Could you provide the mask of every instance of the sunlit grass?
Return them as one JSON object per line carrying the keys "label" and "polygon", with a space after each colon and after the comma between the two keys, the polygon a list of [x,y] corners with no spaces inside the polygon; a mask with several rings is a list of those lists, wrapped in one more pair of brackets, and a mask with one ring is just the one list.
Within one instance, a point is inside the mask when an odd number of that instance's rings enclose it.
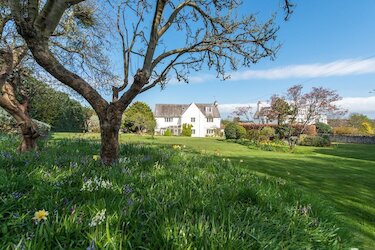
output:
{"label": "sunlit grass", "polygon": [[[153,138],[148,136],[121,135],[121,143],[140,143],[149,145],[187,145],[185,150],[195,154],[212,156],[216,155],[234,160],[242,160],[243,164],[238,166],[247,170],[283,178],[295,183],[307,193],[318,195],[333,206],[335,212],[339,213],[340,219],[356,240],[364,245],[364,249],[372,249],[375,243],[375,145],[337,144],[329,148],[297,147],[293,153],[271,152],[256,150],[234,143],[228,143],[220,139],[208,138],[166,137],[161,136]],[[99,134],[56,134],[55,138],[84,138],[99,139]]]}
{"label": "sunlit grass", "polygon": [[[204,248],[219,249],[342,249],[354,244],[336,220],[336,213],[329,204],[313,194],[304,192],[294,184],[284,178],[274,177],[249,171],[249,162],[226,156],[224,150],[218,145],[233,146],[213,139],[201,140],[169,139],[171,143],[149,145],[145,142],[153,139],[146,139],[141,143],[122,145],[120,164],[106,168],[92,158],[99,151],[99,144],[93,140],[73,139],[61,134],[41,147],[41,153],[19,155],[13,150],[16,143],[14,138],[2,138],[0,145],[0,226],[0,245],[5,248],[58,249],[85,249],[91,245],[99,249],[129,249],[142,247],[148,249],[200,249]],[[34,213],[44,208],[48,213],[47,217],[36,224]],[[197,154],[203,147],[207,152]],[[138,137],[128,137],[135,142]],[[201,144],[194,149],[194,143]],[[178,144],[182,148],[172,147]]]}

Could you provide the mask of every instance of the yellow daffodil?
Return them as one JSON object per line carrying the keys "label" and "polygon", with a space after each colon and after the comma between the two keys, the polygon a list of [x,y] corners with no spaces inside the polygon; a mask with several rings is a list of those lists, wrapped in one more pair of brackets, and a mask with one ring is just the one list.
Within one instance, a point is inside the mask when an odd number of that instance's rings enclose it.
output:
{"label": "yellow daffodil", "polygon": [[40,222],[42,220],[47,220],[47,217],[49,213],[43,209],[44,210],[40,210],[36,212],[35,213],[33,219],[34,220],[38,222]]}
{"label": "yellow daffodil", "polygon": [[93,155],[93,160],[97,161],[100,157],[99,155]]}

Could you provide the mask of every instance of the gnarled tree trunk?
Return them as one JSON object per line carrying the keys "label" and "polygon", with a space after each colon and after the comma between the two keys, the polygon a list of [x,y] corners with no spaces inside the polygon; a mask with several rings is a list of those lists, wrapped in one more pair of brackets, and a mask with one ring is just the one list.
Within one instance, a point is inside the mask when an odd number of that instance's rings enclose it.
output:
{"label": "gnarled tree trunk", "polygon": [[0,105],[15,119],[21,131],[22,140],[20,145],[18,149],[20,152],[24,152],[31,151],[37,149],[36,139],[40,136],[37,131],[37,127],[27,112],[28,102],[28,98],[24,95],[25,101],[22,105],[15,98],[15,93],[13,87],[8,83],[4,83],[2,90],[2,95],[0,95]]}

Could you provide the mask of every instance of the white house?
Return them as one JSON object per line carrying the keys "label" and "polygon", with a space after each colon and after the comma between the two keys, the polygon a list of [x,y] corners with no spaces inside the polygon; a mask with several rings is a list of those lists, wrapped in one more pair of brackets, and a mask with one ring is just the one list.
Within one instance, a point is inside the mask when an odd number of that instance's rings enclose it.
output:
{"label": "white house", "polygon": [[154,115],[157,123],[155,131],[157,135],[158,134],[163,135],[167,129],[170,129],[173,135],[180,135],[182,131],[182,124],[192,124],[192,137],[199,137],[214,136],[216,131],[220,129],[221,123],[221,119],[220,114],[218,109],[218,105],[216,102],[212,104],[197,104],[193,103],[189,104],[156,104]]}
{"label": "white house", "polygon": [[[271,109],[269,104],[268,103],[264,104],[262,102],[258,101],[257,105],[257,109],[254,115],[254,122],[257,124],[278,124],[278,123],[277,119],[271,120],[267,117],[267,112]],[[308,124],[309,125],[313,125],[319,122],[323,123],[328,124],[328,120],[326,115],[322,114],[318,115],[316,115],[312,120],[311,118]],[[298,112],[297,116],[296,117],[296,122],[302,124],[306,122],[307,118],[307,110],[302,108]]]}

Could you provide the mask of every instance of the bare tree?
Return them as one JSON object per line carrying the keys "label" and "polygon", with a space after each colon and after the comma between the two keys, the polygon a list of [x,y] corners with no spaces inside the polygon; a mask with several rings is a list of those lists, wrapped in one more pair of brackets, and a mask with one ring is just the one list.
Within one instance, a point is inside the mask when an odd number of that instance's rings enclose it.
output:
{"label": "bare tree", "polygon": [[[273,44],[278,30],[274,17],[262,24],[258,23],[256,15],[240,16],[235,12],[241,5],[241,1],[237,0],[164,0],[150,1],[144,0],[108,1],[112,8],[116,9],[117,17],[116,24],[120,39],[123,52],[123,80],[120,86],[113,84],[113,94],[112,103],[105,100],[87,79],[71,68],[65,66],[61,59],[50,47],[50,42],[58,27],[69,11],[87,1],[83,0],[57,0],[36,1],[7,0],[7,4],[11,7],[13,17],[17,25],[18,32],[26,42],[37,63],[53,76],[85,98],[95,110],[100,121],[102,145],[101,150],[101,157],[104,164],[111,164],[117,161],[119,153],[118,135],[120,127],[122,113],[137,95],[158,85],[163,86],[168,82],[169,76],[173,74],[178,80],[188,81],[188,77],[191,70],[199,70],[205,65],[215,70],[219,76],[225,79],[227,69],[236,70],[240,65],[249,66],[263,58],[269,57],[273,58],[279,46]],[[175,42],[170,42],[167,36],[171,29],[181,34]],[[291,12],[292,4],[285,0],[285,11],[287,17]],[[131,74],[131,65],[136,61],[141,62],[135,72]]]}
{"label": "bare tree", "polygon": [[302,92],[303,88],[302,85],[295,85],[288,89],[286,96],[282,98],[288,103],[289,109],[287,119],[287,124],[289,125],[288,138],[291,147],[293,146],[293,142],[292,138],[293,130],[292,126],[298,124],[302,126],[301,130],[299,130],[299,134],[303,134],[305,131],[308,125],[317,122],[321,116],[325,115],[342,114],[347,111],[336,105],[336,102],[342,99],[335,90],[332,90],[321,87],[313,87],[311,91],[306,93]]}
{"label": "bare tree", "polygon": [[249,104],[248,106],[245,106],[235,107],[234,111],[232,113],[233,116],[238,117],[241,119],[241,117],[245,118],[245,119],[248,123],[251,119],[251,117],[252,111],[251,113],[252,108]]}

